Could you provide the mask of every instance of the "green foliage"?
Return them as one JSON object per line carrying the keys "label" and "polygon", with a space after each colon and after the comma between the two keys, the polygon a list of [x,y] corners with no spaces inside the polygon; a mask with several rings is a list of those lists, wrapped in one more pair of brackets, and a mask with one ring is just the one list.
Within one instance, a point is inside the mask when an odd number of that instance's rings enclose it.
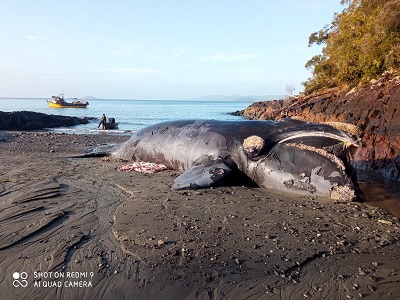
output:
{"label": "green foliage", "polygon": [[313,44],[325,44],[321,54],[313,57],[306,63],[306,68],[312,70],[314,76],[303,83],[306,93],[323,88],[346,85],[353,86],[377,77],[385,71],[398,71],[400,67],[400,0],[342,0],[341,4],[348,5],[341,13],[335,14],[331,24],[318,31],[311,34],[309,40],[309,47]]}
{"label": "green foliage", "polygon": [[310,46],[315,43],[316,44],[320,45],[326,42],[327,39],[329,34],[329,28],[327,24],[324,28],[317,32],[312,33],[309,38],[309,43],[308,45]]}

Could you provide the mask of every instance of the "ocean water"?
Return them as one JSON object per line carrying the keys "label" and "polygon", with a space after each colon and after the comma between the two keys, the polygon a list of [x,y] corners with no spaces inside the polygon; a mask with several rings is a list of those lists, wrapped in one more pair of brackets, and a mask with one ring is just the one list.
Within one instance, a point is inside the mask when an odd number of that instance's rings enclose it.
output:
{"label": "ocean water", "polygon": [[114,117],[119,124],[119,128],[113,132],[127,132],[136,131],[149,125],[170,120],[187,119],[205,119],[228,120],[245,120],[241,117],[230,115],[229,113],[244,109],[252,103],[250,102],[208,101],[164,100],[134,100],[100,99],[88,100],[89,104],[87,108],[50,108],[47,103],[45,98],[20,98],[0,98],[0,111],[19,111],[23,110],[39,112],[48,114],[81,117],[92,117],[97,119],[89,124],[65,128],[60,128],[50,129],[51,131],[71,133],[98,133],[103,132],[97,128],[99,119],[103,113],[108,117]]}

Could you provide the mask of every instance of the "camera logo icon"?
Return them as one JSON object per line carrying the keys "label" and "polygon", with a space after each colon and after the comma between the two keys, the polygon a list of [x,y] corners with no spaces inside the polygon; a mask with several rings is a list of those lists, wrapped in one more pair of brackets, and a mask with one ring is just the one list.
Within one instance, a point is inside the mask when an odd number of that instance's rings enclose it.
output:
{"label": "camera logo icon", "polygon": [[19,273],[20,272],[14,272],[13,275],[13,286],[16,287],[25,287],[28,285],[28,281],[27,280],[28,276],[27,272],[23,272]]}

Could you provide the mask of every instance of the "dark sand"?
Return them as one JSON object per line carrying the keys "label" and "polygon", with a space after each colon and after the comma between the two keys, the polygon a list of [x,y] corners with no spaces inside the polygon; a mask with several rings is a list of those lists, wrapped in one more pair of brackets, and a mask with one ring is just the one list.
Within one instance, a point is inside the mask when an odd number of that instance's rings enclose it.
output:
{"label": "dark sand", "polygon": [[[123,162],[105,162],[98,158],[69,158],[90,147],[105,143],[120,143],[129,136],[97,135],[64,135],[48,133],[12,133],[0,132],[0,299],[213,299],[400,299],[400,221],[384,210],[357,203],[335,203],[331,200],[282,194],[274,190],[236,186],[193,191],[169,191],[169,185],[178,172],[168,171],[150,175],[131,172],[119,172],[114,169]],[[20,278],[13,278],[13,272],[19,272]]]}

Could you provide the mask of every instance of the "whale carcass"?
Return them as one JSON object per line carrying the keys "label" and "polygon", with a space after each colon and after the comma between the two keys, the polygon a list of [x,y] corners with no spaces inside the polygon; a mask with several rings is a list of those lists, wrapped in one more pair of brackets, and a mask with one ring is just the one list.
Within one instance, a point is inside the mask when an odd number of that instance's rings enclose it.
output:
{"label": "whale carcass", "polygon": [[244,121],[186,120],[172,121],[156,124],[142,129],[112,152],[112,156],[133,161],[143,161],[161,163],[172,169],[184,172],[173,181],[172,189],[196,189],[229,183],[244,176],[260,186],[306,195],[322,196],[342,200],[353,200],[355,189],[343,159],[352,147],[357,147],[357,139],[348,133],[328,125],[311,123],[290,119],[279,121]]}

